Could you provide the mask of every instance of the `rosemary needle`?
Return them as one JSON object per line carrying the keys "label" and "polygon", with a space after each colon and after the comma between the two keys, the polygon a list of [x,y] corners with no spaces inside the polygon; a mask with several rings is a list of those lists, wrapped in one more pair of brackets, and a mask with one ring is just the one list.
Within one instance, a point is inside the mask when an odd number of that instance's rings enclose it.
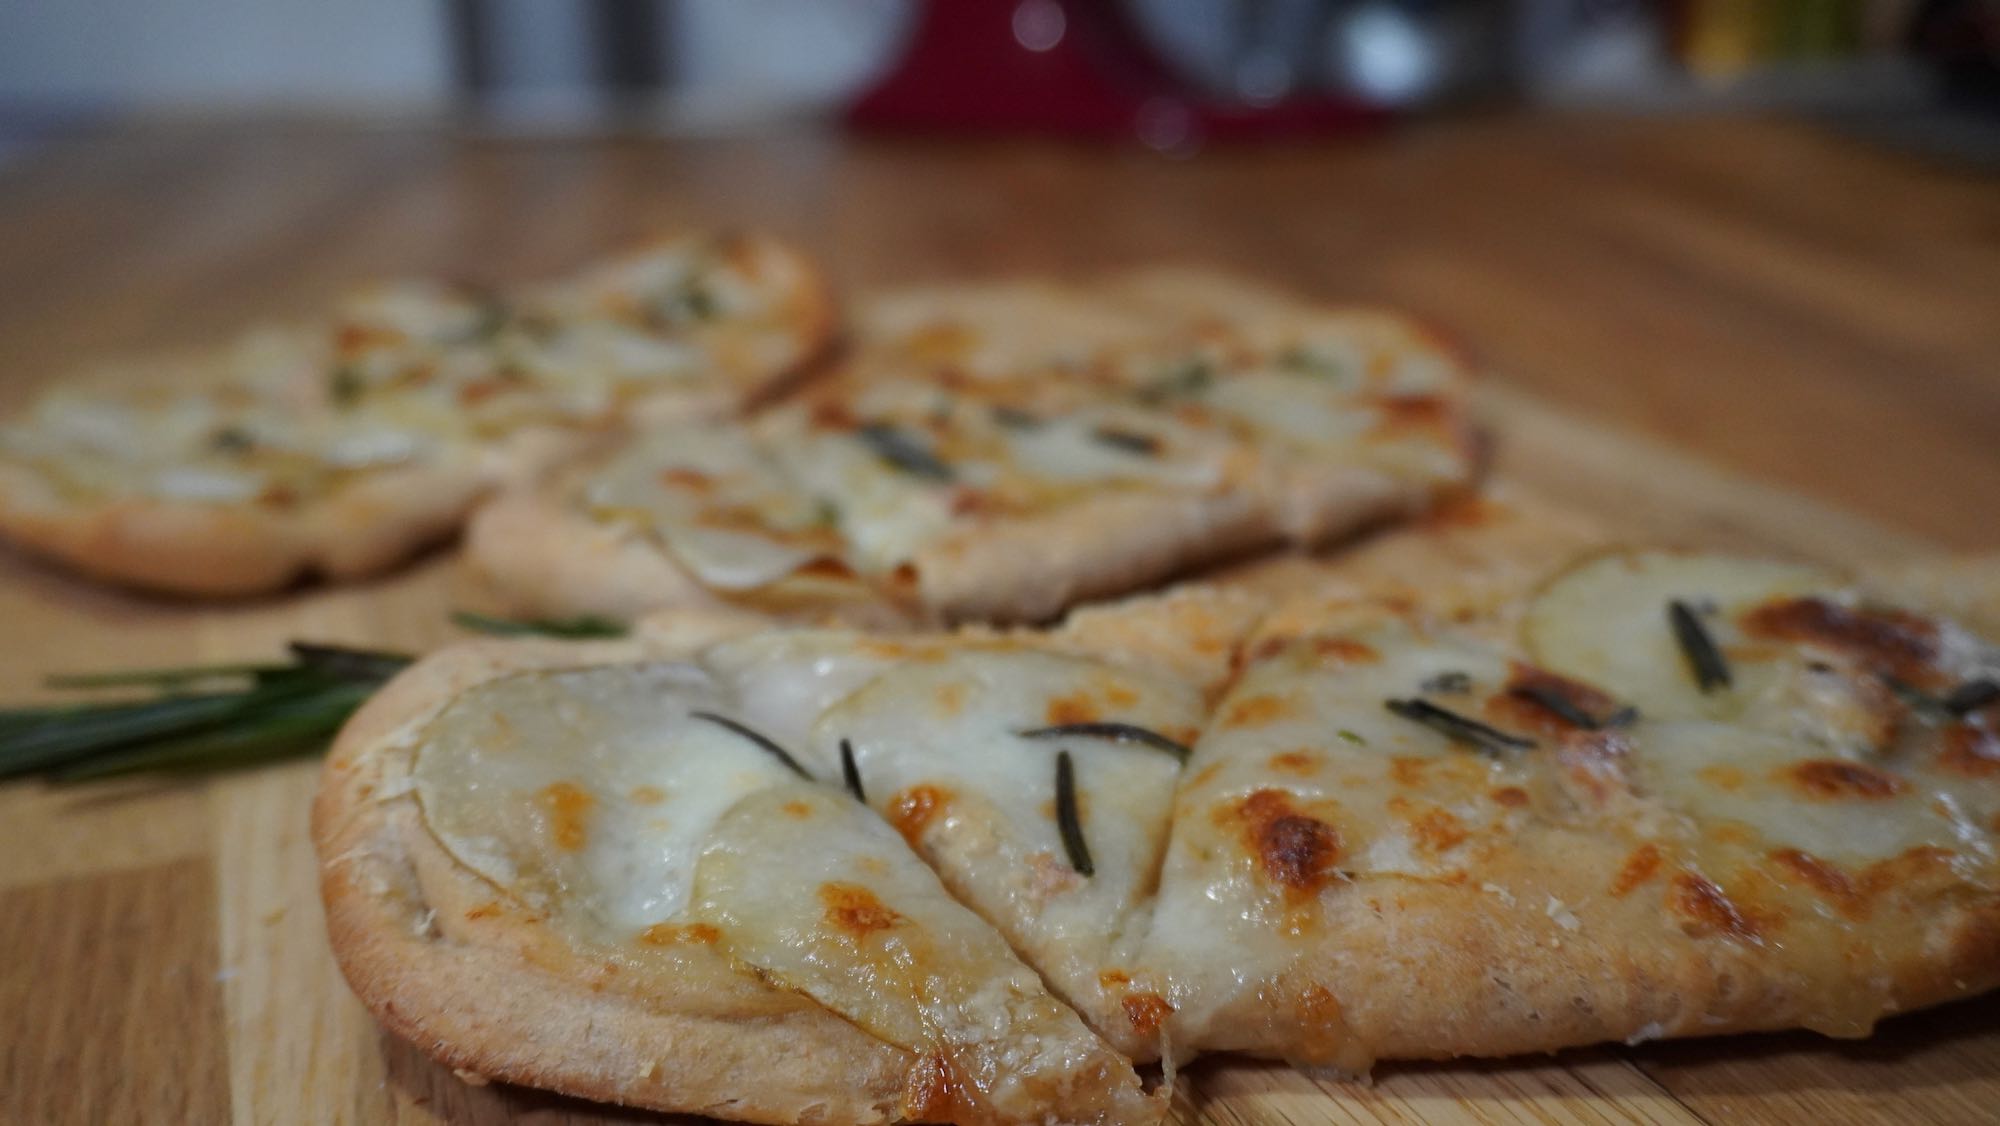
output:
{"label": "rosemary needle", "polygon": [[611,639],[626,636],[626,626],[610,619],[588,615],[562,619],[517,620],[497,617],[462,610],[451,613],[451,621],[463,629],[495,636],[540,636],[571,639]]}
{"label": "rosemary needle", "polygon": [[1067,749],[1059,751],[1056,759],[1055,792],[1056,815],[1061,839],[1072,868],[1080,875],[1090,877],[1094,875],[1094,864],[1087,846],[1077,804],[1073,759]]}
{"label": "rosemary needle", "polygon": [[1667,608],[1669,621],[1675,639],[1682,651],[1692,676],[1701,692],[1707,694],[1718,688],[1729,688],[1732,683],[1731,670],[1726,659],[1694,609],[1685,602],[1676,599],[1670,601]]}
{"label": "rosemary needle", "polygon": [[1082,722],[1021,730],[1016,732],[1020,737],[1039,740],[1075,737],[1096,738],[1117,742],[1137,744],[1170,754],[1184,763],[1192,753],[1189,746],[1152,730],[1132,724],[1117,722]]}

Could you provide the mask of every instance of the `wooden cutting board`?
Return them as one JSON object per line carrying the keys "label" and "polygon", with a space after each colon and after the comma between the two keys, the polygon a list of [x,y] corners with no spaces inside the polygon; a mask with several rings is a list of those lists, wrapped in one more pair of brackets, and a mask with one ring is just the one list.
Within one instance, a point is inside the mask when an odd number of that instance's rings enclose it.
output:
{"label": "wooden cutting board", "polygon": [[[342,983],[325,945],[305,821],[316,764],[300,762],[195,783],[139,782],[72,789],[0,788],[0,1122],[602,1123],[657,1118],[504,1087],[467,1085],[414,1048],[381,1035]],[[1337,1082],[1263,1064],[1210,1060],[1184,1074],[1174,1105],[1177,1121],[1242,1126],[1316,1126],[1339,1123],[1687,1123],[1992,1122],[2000,1108],[2000,996],[1889,1021],[1872,1040],[1842,1044],[1802,1033],[1584,1050],[1547,1058],[1381,1067],[1372,1084]],[[1496,385],[1482,392],[1497,435],[1496,477],[1508,487],[1568,507],[1618,536],[1794,554],[1859,565],[1890,565],[1933,555],[1933,545],[1577,419]],[[262,656],[294,636],[419,650],[448,640],[455,585],[449,559],[379,583],[228,608],[162,606],[88,588],[10,558],[0,558],[0,615],[13,637],[38,639],[0,651],[0,689],[18,699],[46,670]]]}

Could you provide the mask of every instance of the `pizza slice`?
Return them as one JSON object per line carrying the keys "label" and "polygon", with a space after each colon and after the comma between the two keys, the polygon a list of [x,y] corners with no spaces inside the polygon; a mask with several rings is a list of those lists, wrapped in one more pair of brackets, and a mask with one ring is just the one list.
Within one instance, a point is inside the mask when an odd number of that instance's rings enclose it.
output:
{"label": "pizza slice", "polygon": [[1245,650],[1245,668],[1211,718],[1181,784],[1153,929],[1134,985],[1167,998],[1173,1051],[1236,1050],[1354,1071],[1379,1058],[1509,1054],[1589,1043],[1801,1026],[1840,1036],[1865,1035],[1879,1017],[1982,991],[2000,981],[1999,767],[2000,650],[1939,617],[1890,605],[1826,572],[1791,564],[1661,552],[1609,552],[1566,570],[1526,601],[1448,596],[1310,599],[1272,616]]}
{"label": "pizza slice", "polygon": [[470,562],[508,610],[530,614],[617,613],[709,600],[782,613],[809,610],[877,621],[1043,621],[1082,601],[1132,591],[1199,564],[1289,543],[1318,544],[1372,521],[1415,512],[1468,482],[1475,468],[1462,371],[1448,351],[1405,322],[1283,305],[1243,329],[1228,320],[1151,311],[1110,294],[1065,296],[1078,308],[1038,354],[1034,326],[1050,298],[1032,286],[983,303],[889,298],[895,316],[864,310],[861,321],[889,339],[863,339],[841,371],[727,437],[661,430],[540,492],[503,497],[474,520]]}
{"label": "pizza slice", "polygon": [[314,819],[334,950],[356,990],[385,1024],[465,1072],[641,1106],[764,1122],[1138,1122],[1159,1116],[1130,1066],[1051,994],[996,931],[955,901],[891,826],[755,724],[780,681],[809,698],[816,689],[813,670],[779,660],[753,662],[757,677],[741,680],[741,663],[699,657],[696,644],[742,627],[680,620],[675,636],[587,648],[492,642],[434,656],[397,681],[352,723],[331,756]]}
{"label": "pizza slice", "polygon": [[350,297],[321,325],[254,333],[222,352],[92,391],[55,391],[0,432],[0,535],[90,575],[150,589],[204,595],[246,594],[280,587],[311,571],[340,580],[380,570],[457,528],[476,499],[497,485],[532,480],[626,422],[727,413],[774,391],[818,355],[832,336],[832,316],[825,288],[803,258],[772,239],[745,236],[679,240],[514,300],[454,286],[413,282],[369,288]]}

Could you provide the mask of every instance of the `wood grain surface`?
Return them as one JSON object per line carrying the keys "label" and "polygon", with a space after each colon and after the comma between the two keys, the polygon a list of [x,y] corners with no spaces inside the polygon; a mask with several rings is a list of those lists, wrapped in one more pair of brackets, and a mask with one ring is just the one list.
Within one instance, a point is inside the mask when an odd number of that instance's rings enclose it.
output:
{"label": "wood grain surface", "polygon": [[[857,142],[819,134],[704,141],[481,141],[434,129],[257,124],[135,127],[71,141],[0,174],[0,407],[80,365],[145,349],[202,344],[252,321],[304,313],[352,282],[399,273],[440,273],[493,282],[527,279],[677,225],[757,223],[799,238],[857,287],[1014,272],[1075,272],[1166,259],[1232,266],[1335,299],[1381,300],[1421,312],[1454,332],[1495,376],[1483,392],[1501,478],[1630,534],[1878,564],[2000,544],[2000,185],[1778,121],[1493,120],[1426,127],[1353,144],[1211,153],[1190,161],[1054,145]],[[341,983],[324,946],[304,819],[316,767],[303,762],[197,782],[0,786],[0,1122],[553,1123],[656,1120],[523,1091],[468,1085],[377,1031]],[[1181,1121],[1253,1126],[1389,1123],[1992,1122],[2000,1105],[2000,1001],[1984,999],[1895,1020],[1861,1044],[1794,1034],[1601,1049],[1516,1061],[1384,1067],[1369,1087],[1243,1062],[1203,1062],[1184,1079],[1175,1105]],[[456,576],[445,557],[376,583],[217,608],[127,597],[0,553],[0,693],[25,700],[43,672],[264,655],[292,636],[420,649],[448,639]]]}

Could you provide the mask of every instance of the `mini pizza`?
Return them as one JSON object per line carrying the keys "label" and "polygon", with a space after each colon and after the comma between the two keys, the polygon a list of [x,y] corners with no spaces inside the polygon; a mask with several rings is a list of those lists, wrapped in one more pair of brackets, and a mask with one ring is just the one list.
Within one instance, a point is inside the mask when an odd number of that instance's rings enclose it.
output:
{"label": "mini pizza", "polygon": [[282,586],[308,572],[343,579],[377,571],[457,528],[476,499],[498,484],[531,480],[617,427],[662,419],[727,414],[769,394],[805,367],[830,342],[833,320],[826,291],[804,259],[771,239],[746,237],[681,239],[510,301],[458,287],[412,282],[373,288],[351,296],[320,326],[258,332],[220,353],[89,391],[56,391],[0,432],[0,535],[88,574],[148,589],[203,595],[249,594]]}
{"label": "mini pizza", "polygon": [[716,604],[880,622],[1040,621],[1083,601],[1133,591],[1200,564],[1288,544],[1318,545],[1369,523],[1414,513],[1469,483],[1475,468],[1462,369],[1448,349],[1409,322],[1383,314],[1325,311],[1273,297],[1222,317],[1121,294],[1134,280],[1087,291],[1035,286],[897,296],[863,308],[857,353],[834,375],[729,434],[690,426],[659,428],[545,489],[502,497],[475,519],[467,552],[476,573],[512,613],[634,615],[663,606]]}
{"label": "mini pizza", "polygon": [[[1806,565],[1659,551],[1597,551],[1540,582],[1342,588],[1284,600],[1200,586],[1080,612],[1055,630],[874,634],[845,629],[773,629],[762,616],[681,610],[648,619],[637,641],[587,647],[485,643],[425,660],[355,719],[332,755],[314,820],[335,951],[355,988],[386,1024],[464,1071],[645,1106],[757,1121],[1148,1121],[1164,1109],[1132,1066],[1237,1051],[1354,1073],[1385,1059],[1517,1054],[1586,1044],[1793,1027],[1864,1036],[1880,1017],[1991,989],[2000,970],[2000,648],[1960,626]],[[1497,519],[1496,559],[1524,526]]]}
{"label": "mini pizza", "polygon": [[[1093,617],[1053,635],[873,638],[839,631],[746,632],[743,618],[680,615],[636,641],[593,645],[491,643],[455,649],[420,663],[357,716],[333,750],[314,821],[334,950],[354,987],[386,1025],[465,1071],[633,1105],[768,1122],[1134,1122],[1156,1120],[1164,1106],[1143,1092],[1130,1060],[1090,1029],[1009,946],[1013,937],[1071,971],[1054,986],[1098,992],[1092,963],[1137,935],[1071,935],[1076,924],[1133,914],[1163,846],[1177,757],[1111,732],[1076,731],[1074,744],[1015,726],[1101,725],[1100,714],[1178,726],[1199,718],[1199,679],[1219,680],[1249,612],[1238,600],[1195,595]],[[950,894],[1019,862],[1029,878],[965,901],[998,910],[997,929]],[[977,739],[946,761],[926,736]],[[931,726],[906,732],[883,723],[921,710]],[[1165,633],[1188,641],[1153,657]]]}

